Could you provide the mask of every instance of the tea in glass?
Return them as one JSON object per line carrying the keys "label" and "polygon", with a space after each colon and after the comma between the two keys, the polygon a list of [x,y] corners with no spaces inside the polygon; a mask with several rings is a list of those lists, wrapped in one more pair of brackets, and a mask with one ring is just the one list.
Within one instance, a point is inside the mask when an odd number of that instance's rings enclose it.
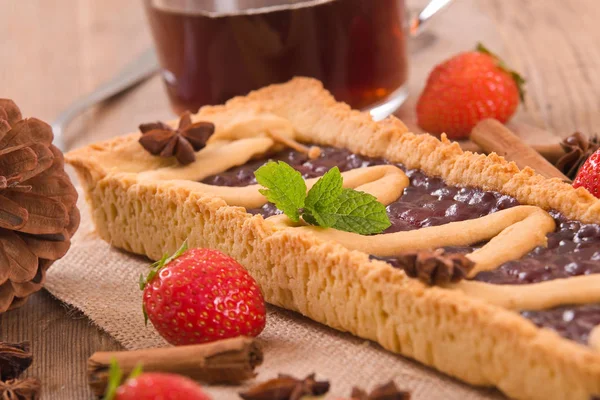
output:
{"label": "tea in glass", "polygon": [[400,94],[405,95],[404,88],[407,78],[407,39],[405,29],[405,0],[211,0],[145,0],[146,9],[162,67],[162,72],[173,107],[179,113],[188,110],[195,111],[203,105],[223,103],[230,98],[273,83],[285,82],[295,76],[307,76],[319,79],[336,98],[349,104],[354,108],[367,109]]}

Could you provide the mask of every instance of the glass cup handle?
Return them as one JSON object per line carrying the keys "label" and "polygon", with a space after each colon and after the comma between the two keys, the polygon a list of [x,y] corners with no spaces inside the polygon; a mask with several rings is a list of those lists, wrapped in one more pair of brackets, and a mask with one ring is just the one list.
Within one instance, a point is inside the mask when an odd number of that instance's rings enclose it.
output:
{"label": "glass cup handle", "polygon": [[409,26],[409,32],[410,36],[414,37],[419,35],[423,30],[423,25],[432,17],[440,11],[449,5],[453,0],[431,0],[424,8],[415,15],[410,17]]}

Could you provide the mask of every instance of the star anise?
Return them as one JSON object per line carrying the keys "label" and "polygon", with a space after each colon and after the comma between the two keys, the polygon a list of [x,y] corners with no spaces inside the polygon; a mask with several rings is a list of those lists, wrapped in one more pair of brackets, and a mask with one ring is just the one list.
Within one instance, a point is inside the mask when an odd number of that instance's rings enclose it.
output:
{"label": "star anise", "polygon": [[351,400],[410,400],[410,392],[404,391],[399,390],[395,383],[392,381],[388,382],[388,383],[378,386],[369,393],[360,388],[356,387],[353,388],[351,394]]}
{"label": "star anise", "polygon": [[79,225],[79,213],[76,206],[77,193],[64,169],[64,161],[62,153],[52,143],[53,137],[51,126],[35,118],[23,119],[17,106],[10,100],[0,98],[0,313],[23,303],[28,295],[40,289],[43,283],[46,271],[55,260],[63,256],[70,246],[70,238]]}
{"label": "star anise", "polygon": [[141,124],[139,128],[143,135],[139,140],[140,144],[149,152],[154,155],[158,155],[164,157],[170,157],[175,156],[180,164],[185,165],[192,163],[195,159],[195,152],[200,150],[205,147],[207,141],[214,132],[215,128],[214,124],[210,122],[202,122],[191,123],[191,113],[187,112],[181,115],[178,128],[174,129],[162,122],[157,122]]}
{"label": "star anise", "polygon": [[33,358],[30,348],[29,342],[15,343],[10,343],[0,342],[0,379],[2,381],[16,378],[31,365]]}
{"label": "star anise", "polygon": [[330,383],[326,381],[315,381],[315,374],[311,374],[302,380],[281,373],[278,377],[256,385],[244,392],[239,393],[240,397],[245,400],[299,400],[304,396],[319,396],[329,392]]}
{"label": "star anise", "polygon": [[580,168],[583,164],[600,146],[600,140],[596,134],[590,138],[579,132],[577,132],[562,141],[561,146],[566,153],[555,163],[556,167],[571,179],[575,178]]}
{"label": "star anise", "polygon": [[404,253],[398,256],[399,263],[408,276],[418,279],[429,285],[437,285],[457,282],[465,278],[474,266],[473,262],[465,256],[461,254],[448,254],[442,249],[437,249],[433,251],[420,251]]}
{"label": "star anise", "polygon": [[34,400],[39,399],[41,385],[39,380],[35,378],[26,378],[21,380],[17,379],[9,380],[4,382],[0,381],[0,400]]}

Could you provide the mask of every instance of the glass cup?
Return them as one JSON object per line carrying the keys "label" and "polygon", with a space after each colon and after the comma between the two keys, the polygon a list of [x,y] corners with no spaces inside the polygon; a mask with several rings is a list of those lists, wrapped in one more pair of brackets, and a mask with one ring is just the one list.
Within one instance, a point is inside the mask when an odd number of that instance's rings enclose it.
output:
{"label": "glass cup", "polygon": [[173,108],[179,114],[187,110],[195,112],[202,105],[223,103],[230,98],[270,84],[284,82],[296,76],[307,76],[319,79],[338,101],[343,101],[357,109],[371,110],[375,118],[383,118],[397,109],[407,97],[406,83],[408,74],[407,45],[407,14],[404,0],[144,0],[146,11],[162,68],[162,73]]}

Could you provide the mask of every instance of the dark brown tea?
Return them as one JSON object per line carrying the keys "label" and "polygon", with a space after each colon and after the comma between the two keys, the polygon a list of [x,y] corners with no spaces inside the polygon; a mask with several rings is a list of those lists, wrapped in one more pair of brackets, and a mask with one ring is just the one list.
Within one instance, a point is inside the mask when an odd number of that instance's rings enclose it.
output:
{"label": "dark brown tea", "polygon": [[[406,82],[407,71],[404,0],[337,0],[305,1],[291,0],[274,2],[290,4],[279,7],[244,10],[237,13],[219,13],[194,9],[194,0],[146,0],[146,8],[161,64],[168,92],[175,110],[179,113],[185,110],[195,111],[203,105],[223,103],[230,98],[273,83],[285,82],[295,76],[309,76],[321,80],[337,99],[345,102],[361,110],[386,99]],[[231,0],[221,0],[221,5]]]}

